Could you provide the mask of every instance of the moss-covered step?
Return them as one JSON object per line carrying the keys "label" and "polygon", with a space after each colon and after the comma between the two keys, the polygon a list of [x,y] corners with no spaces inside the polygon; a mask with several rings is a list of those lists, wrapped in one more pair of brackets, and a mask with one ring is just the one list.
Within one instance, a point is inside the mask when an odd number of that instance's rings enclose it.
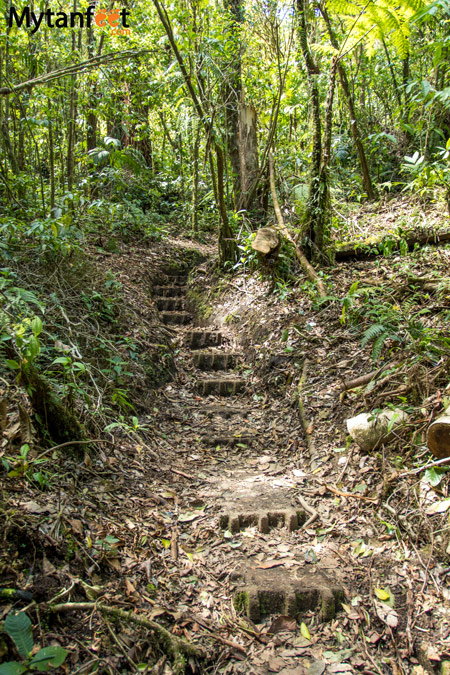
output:
{"label": "moss-covered step", "polygon": [[329,621],[333,619],[341,603],[344,599],[344,592],[338,582],[318,570],[308,571],[301,569],[292,569],[287,570],[280,567],[269,569],[257,569],[254,564],[247,560],[232,576],[236,583],[233,599],[236,610],[245,613],[254,623],[259,623],[264,617],[275,614],[286,615],[301,620],[307,612],[317,612],[322,621]]}
{"label": "moss-covered step", "polygon": [[228,353],[213,351],[198,351],[193,356],[193,365],[200,370],[208,371],[209,370],[226,370],[234,368],[239,358],[239,355],[235,353]]}
{"label": "moss-covered step", "polygon": [[197,381],[197,387],[200,394],[204,396],[212,395],[225,396],[235,395],[244,391],[246,382],[243,378],[226,376],[221,377],[201,379]]}
{"label": "moss-covered step", "polygon": [[158,310],[163,311],[179,311],[184,310],[184,299],[180,297],[168,298],[161,297],[156,300]]}
{"label": "moss-covered step", "polygon": [[191,330],[186,333],[186,345],[193,349],[199,349],[212,346],[218,346],[222,344],[223,337],[221,331],[204,330],[199,329],[195,330]]}
{"label": "moss-covered step", "polygon": [[186,325],[192,321],[192,315],[186,312],[167,311],[161,313],[161,318],[163,323],[169,325]]}
{"label": "moss-covered step", "polygon": [[183,296],[186,292],[186,286],[166,285],[160,285],[154,287],[153,292],[154,297],[163,297],[167,298]]}

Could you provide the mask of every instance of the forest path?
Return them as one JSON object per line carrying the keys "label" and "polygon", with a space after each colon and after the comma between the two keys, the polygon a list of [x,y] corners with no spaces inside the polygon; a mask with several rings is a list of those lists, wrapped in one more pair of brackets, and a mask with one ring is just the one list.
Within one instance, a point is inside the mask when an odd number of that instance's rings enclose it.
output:
{"label": "forest path", "polygon": [[[343,565],[334,546],[320,545],[320,560],[314,550],[315,530],[308,529],[317,515],[308,505],[309,495],[315,494],[319,488],[304,487],[311,467],[300,467],[292,450],[292,436],[299,436],[299,424],[294,414],[280,425],[276,402],[254,387],[250,373],[230,331],[196,328],[186,305],[186,275],[167,276],[166,284],[154,288],[154,297],[164,323],[174,329],[179,351],[177,357],[178,379],[160,392],[165,405],[160,430],[178,457],[172,467],[178,512],[177,526],[172,529],[171,558],[175,563],[188,556],[189,572],[193,579],[193,602],[202,606],[201,615],[223,634],[224,623],[231,646],[224,672],[277,673],[288,675],[329,672],[354,672],[350,663],[347,670],[329,670],[322,657],[326,642],[333,639],[333,620],[344,596],[345,577],[356,572]],[[242,638],[255,637],[250,648],[242,646]],[[314,637],[306,639],[306,624]]]}

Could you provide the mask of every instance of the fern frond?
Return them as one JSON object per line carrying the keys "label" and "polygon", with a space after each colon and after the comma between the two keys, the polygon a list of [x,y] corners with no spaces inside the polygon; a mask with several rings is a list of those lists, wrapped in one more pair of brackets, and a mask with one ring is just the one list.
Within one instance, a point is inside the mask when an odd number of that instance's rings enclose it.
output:
{"label": "fern frond", "polygon": [[361,347],[364,348],[366,344],[370,341],[374,340],[381,333],[386,332],[386,326],[380,323],[371,325],[364,333],[361,344]]}
{"label": "fern frond", "polygon": [[389,332],[385,332],[380,335],[377,338],[374,343],[371,355],[374,361],[377,361],[385,342],[389,336]]}

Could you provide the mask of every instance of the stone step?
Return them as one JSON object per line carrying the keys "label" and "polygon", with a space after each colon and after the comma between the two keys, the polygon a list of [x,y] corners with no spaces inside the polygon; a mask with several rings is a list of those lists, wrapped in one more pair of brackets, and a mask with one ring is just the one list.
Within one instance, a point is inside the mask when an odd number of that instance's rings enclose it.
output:
{"label": "stone step", "polygon": [[190,323],[192,320],[192,315],[186,312],[167,311],[165,312],[161,312],[161,316],[163,324],[174,325],[184,325]]}
{"label": "stone step", "polygon": [[[202,444],[209,447],[233,447],[239,444],[243,444],[249,446],[256,436],[245,432],[238,434],[234,434],[218,431],[211,431],[211,432],[203,434],[200,439]],[[229,529],[227,524],[222,527]]]}
{"label": "stone step", "polygon": [[166,275],[167,285],[186,286],[188,277],[185,273],[183,273],[179,275]]}
{"label": "stone step", "polygon": [[242,406],[224,405],[210,405],[208,406],[202,407],[202,413],[211,418],[216,416],[220,417],[224,419],[229,419],[234,416],[238,416],[244,418],[248,416],[250,409]]}
{"label": "stone step", "polygon": [[211,378],[199,380],[197,382],[199,393],[204,396],[213,395],[228,396],[237,394],[244,391],[246,382],[243,378],[235,377],[219,377],[217,378]]}
{"label": "stone step", "polygon": [[305,514],[301,511],[297,511],[292,508],[287,508],[280,510],[275,510],[266,511],[262,509],[257,509],[253,511],[246,511],[241,513],[237,511],[232,512],[222,513],[219,518],[220,526],[224,529],[226,529],[233,533],[237,533],[248,527],[256,526],[261,533],[266,534],[273,528],[286,526],[289,532],[296,531],[305,520]]}
{"label": "stone step", "polygon": [[220,331],[202,330],[191,330],[186,333],[186,344],[193,349],[197,349],[212,346],[218,346],[222,344],[222,334]]}
{"label": "stone step", "polygon": [[184,286],[164,285],[166,286],[158,285],[160,286],[155,286],[153,290],[154,296],[158,296],[162,297],[167,298],[177,297],[185,295],[186,291],[186,287]]}
{"label": "stone step", "polygon": [[207,351],[201,352],[199,351],[193,355],[193,362],[195,367],[201,370],[227,370],[235,367],[235,366],[240,355],[234,353],[230,353]]}
{"label": "stone step", "polygon": [[156,299],[157,305],[158,310],[162,311],[166,311],[183,310],[184,308],[184,298],[172,298],[174,297],[166,298],[162,297]]}
{"label": "stone step", "polygon": [[343,590],[337,582],[318,570],[310,571],[296,568],[284,569],[280,567],[268,569],[257,569],[255,562],[248,561],[231,576],[238,582],[233,599],[236,610],[244,612],[254,623],[259,623],[263,617],[275,614],[288,616],[301,620],[306,613],[313,611],[318,612],[321,620],[328,621],[333,619],[340,604],[345,598]]}

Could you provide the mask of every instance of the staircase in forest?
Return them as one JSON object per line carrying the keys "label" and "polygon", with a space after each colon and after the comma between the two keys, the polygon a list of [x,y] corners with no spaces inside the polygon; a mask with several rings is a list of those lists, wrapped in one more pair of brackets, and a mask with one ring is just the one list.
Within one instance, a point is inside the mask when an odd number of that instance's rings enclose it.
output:
{"label": "staircase in forest", "polygon": [[[265,543],[269,534],[273,535],[281,550],[289,551],[290,565],[284,565],[258,560],[238,547],[229,549],[228,558],[224,563],[229,572],[229,580],[235,607],[256,623],[273,614],[287,615],[301,621],[306,616],[329,620],[333,618],[343,592],[339,582],[316,564],[305,564],[305,536],[300,536],[301,529],[309,517],[295,496],[298,490],[292,490],[292,484],[266,480],[253,468],[261,450],[249,451],[253,444],[263,449],[268,462],[278,462],[277,449],[269,440],[265,445],[264,430],[252,428],[252,420],[261,418],[261,397],[255,396],[250,379],[243,376],[243,356],[233,345],[232,334],[218,330],[195,327],[193,316],[186,307],[186,273],[167,276],[166,284],[155,287],[154,294],[162,321],[176,331],[184,351],[185,362],[194,374],[192,399],[198,402],[195,409],[200,426],[199,447],[208,448],[211,464],[204,486],[200,494],[209,503],[213,502],[212,512],[208,512],[213,527],[235,536],[253,527],[252,537]],[[194,410],[181,395],[177,403],[184,411],[184,419],[193,418]],[[222,453],[224,447],[229,448],[227,465],[219,470]],[[187,523],[186,528],[195,526]]]}

